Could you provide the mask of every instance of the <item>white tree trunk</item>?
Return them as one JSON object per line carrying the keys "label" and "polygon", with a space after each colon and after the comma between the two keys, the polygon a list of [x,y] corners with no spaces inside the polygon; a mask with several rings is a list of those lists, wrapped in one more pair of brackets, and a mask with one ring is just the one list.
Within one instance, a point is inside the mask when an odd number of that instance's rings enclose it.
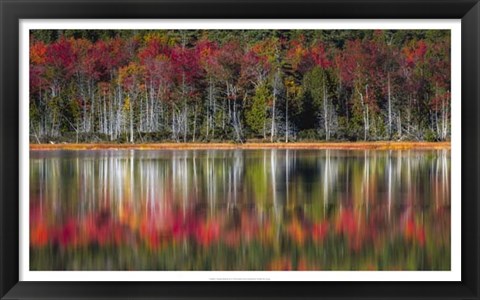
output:
{"label": "white tree trunk", "polygon": [[387,77],[388,87],[388,131],[389,139],[391,139],[392,131],[392,122],[391,103],[391,91],[390,80],[390,76],[389,72]]}
{"label": "white tree trunk", "polygon": [[133,124],[133,104],[132,106],[133,99],[133,95],[129,100],[129,116],[130,134],[130,143],[134,143],[134,139]]}
{"label": "white tree trunk", "polygon": [[286,101],[286,110],[285,127],[285,142],[288,143],[289,134],[288,111],[288,96],[287,94]]}
{"label": "white tree trunk", "polygon": [[326,141],[328,141],[330,137],[330,134],[328,120],[329,116],[328,111],[328,101],[326,89],[325,80],[325,76],[324,74],[323,81],[323,101],[324,119],[324,124]]}

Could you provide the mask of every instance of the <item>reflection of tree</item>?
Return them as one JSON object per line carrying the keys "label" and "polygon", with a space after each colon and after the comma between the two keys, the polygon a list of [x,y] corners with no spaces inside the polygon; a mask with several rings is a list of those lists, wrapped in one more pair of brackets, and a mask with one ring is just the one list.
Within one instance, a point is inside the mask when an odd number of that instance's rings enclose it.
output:
{"label": "reflection of tree", "polygon": [[49,155],[38,159],[33,155],[30,163],[31,177],[31,264],[34,269],[230,269],[244,270],[290,269],[450,269],[450,151],[349,151],[249,150],[236,151],[95,152],[81,154]]}

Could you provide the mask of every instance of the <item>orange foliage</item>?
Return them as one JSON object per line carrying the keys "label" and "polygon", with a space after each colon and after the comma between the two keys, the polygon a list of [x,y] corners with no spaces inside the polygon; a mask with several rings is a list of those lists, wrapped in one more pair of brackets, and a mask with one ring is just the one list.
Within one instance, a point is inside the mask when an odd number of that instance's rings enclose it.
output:
{"label": "orange foliage", "polygon": [[47,46],[42,42],[35,42],[30,48],[30,61],[34,64],[41,64],[45,63],[46,58]]}
{"label": "orange foliage", "polygon": [[49,241],[48,229],[46,225],[43,223],[37,223],[30,231],[30,242],[32,246],[38,247],[42,247],[47,245]]}

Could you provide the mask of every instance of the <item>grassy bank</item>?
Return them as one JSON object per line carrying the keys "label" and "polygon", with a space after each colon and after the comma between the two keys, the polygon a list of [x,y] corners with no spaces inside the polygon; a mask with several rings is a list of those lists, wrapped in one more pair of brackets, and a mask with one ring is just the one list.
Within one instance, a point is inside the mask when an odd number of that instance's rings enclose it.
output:
{"label": "grassy bank", "polygon": [[258,143],[248,142],[243,144],[227,143],[159,143],[137,144],[113,144],[103,143],[81,144],[71,144],[67,143],[57,144],[30,144],[30,150],[96,150],[107,149],[111,150],[132,149],[144,150],[195,149],[339,149],[352,150],[356,149],[361,150],[367,149],[374,150],[397,150],[420,149],[450,149],[451,145],[450,142],[401,142],[379,141],[377,142],[310,142],[288,143]]}

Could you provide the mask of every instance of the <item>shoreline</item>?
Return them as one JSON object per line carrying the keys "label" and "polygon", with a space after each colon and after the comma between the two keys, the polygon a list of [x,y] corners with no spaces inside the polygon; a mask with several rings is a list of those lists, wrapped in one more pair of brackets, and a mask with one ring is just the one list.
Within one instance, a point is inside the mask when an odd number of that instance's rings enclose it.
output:
{"label": "shoreline", "polygon": [[312,149],[359,150],[413,150],[420,149],[427,150],[446,149],[451,150],[451,142],[402,142],[378,141],[376,142],[303,142],[285,143],[281,142],[277,143],[261,143],[249,142],[241,144],[231,143],[155,143],[133,144],[121,144],[99,143],[80,144],[70,143],[48,144],[29,144],[30,151],[63,150],[183,150],[238,149]]}

